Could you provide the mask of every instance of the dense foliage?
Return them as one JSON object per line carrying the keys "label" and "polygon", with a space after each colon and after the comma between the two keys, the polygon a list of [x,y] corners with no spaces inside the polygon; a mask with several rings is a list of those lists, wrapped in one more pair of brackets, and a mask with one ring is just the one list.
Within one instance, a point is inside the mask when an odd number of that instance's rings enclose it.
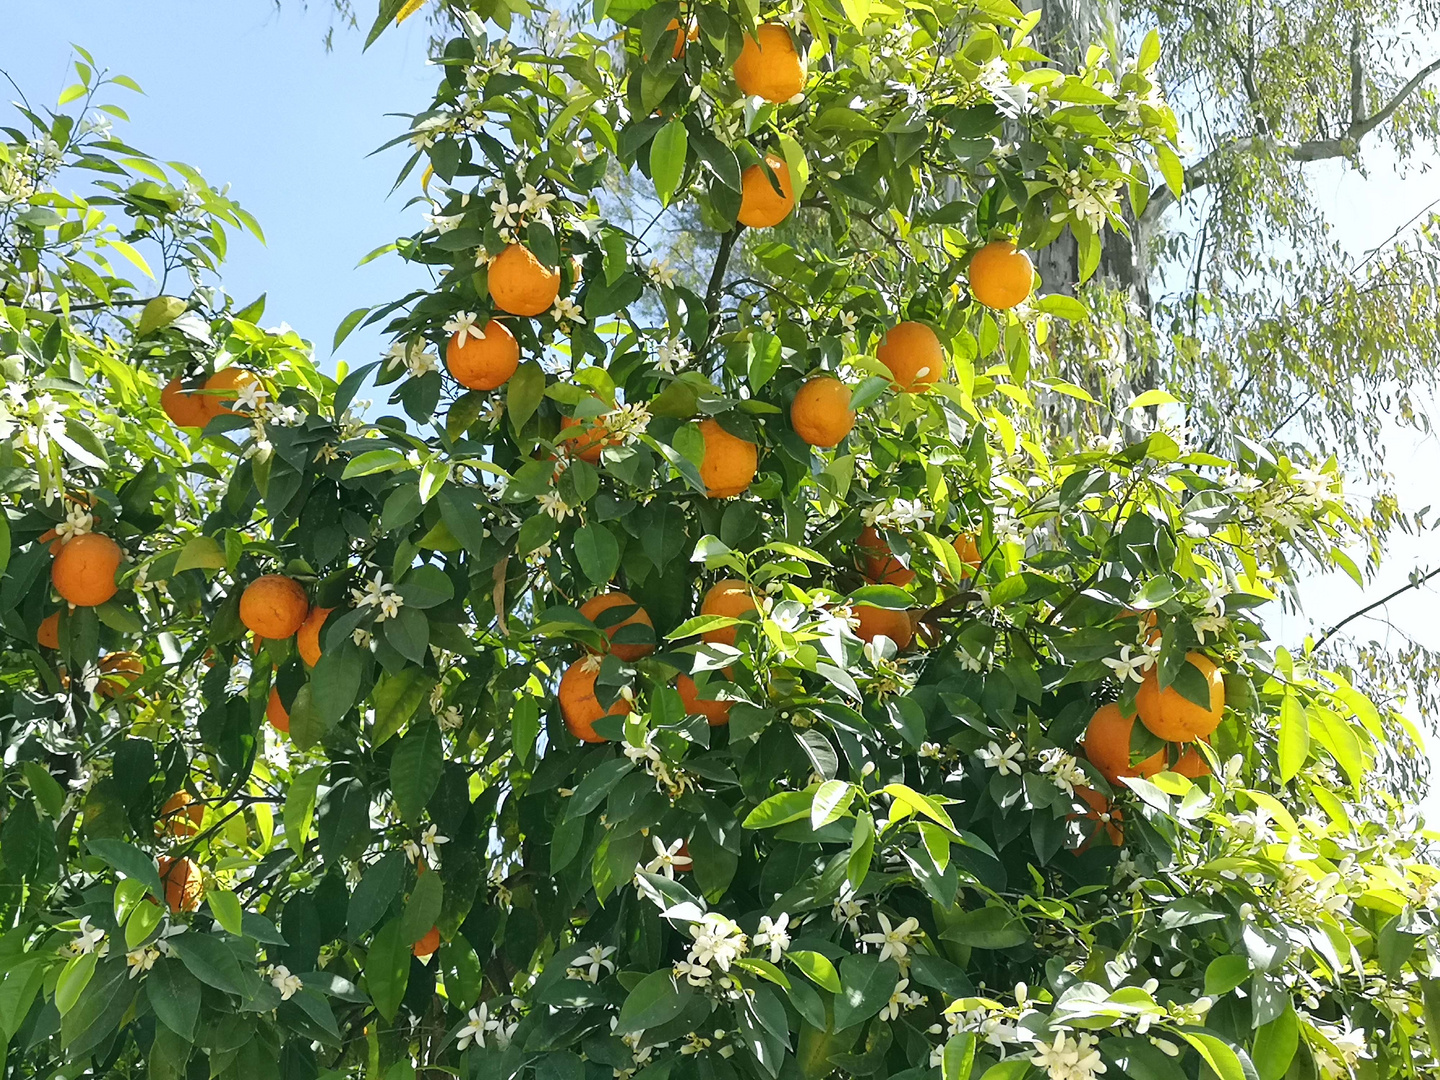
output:
{"label": "dense foliage", "polygon": [[[443,48],[437,99],[406,134],[426,201],[424,227],[394,247],[434,273],[434,287],[345,322],[385,321],[396,345],[382,361],[328,379],[294,332],[262,330],[258,305],[238,310],[209,278],[244,211],[192,172],[139,154],[96,121],[29,110],[0,146],[4,489],[0,1023],[13,1076],[535,1076],[543,1080],[832,1075],[1055,1080],[1433,1075],[1435,871],[1409,817],[1373,780],[1416,767],[1411,734],[1332,671],[1269,644],[1254,610],[1291,577],[1297,551],[1338,565],[1355,530],[1337,470],[1241,439],[1195,453],[1148,419],[1174,399],[1152,391],[1112,414],[1079,386],[1030,375],[1062,320],[1092,319],[1070,296],[1001,304],[981,265],[1070,236],[1092,270],[1121,195],[1179,183],[1175,118],[1153,95],[1159,41],[1061,75],[1027,41],[1035,20],[1000,0],[964,8],[814,0],[792,26],[810,59],[803,95],[776,103],[740,95],[730,73],[759,14],[748,7],[609,4],[587,30],[485,4]],[[703,295],[602,214],[599,192],[621,170],[647,177],[661,203],[691,203],[723,239]],[[788,186],[818,241],[799,247],[735,225]],[[1055,454],[1046,431],[1058,399],[1083,406],[1102,438]],[[943,371],[899,364],[891,331],[922,322],[943,346]],[[845,379],[853,413],[793,407],[821,372]],[[727,278],[737,238],[779,286]],[[117,277],[111,253],[145,274],[150,246],[164,261],[159,290]],[[61,107],[109,91],[87,56]],[[1103,756],[1091,717],[1142,714]],[[64,167],[102,173],[85,200],[56,190]],[[355,400],[373,377],[399,412]],[[817,418],[844,427],[830,450],[811,432]]]}

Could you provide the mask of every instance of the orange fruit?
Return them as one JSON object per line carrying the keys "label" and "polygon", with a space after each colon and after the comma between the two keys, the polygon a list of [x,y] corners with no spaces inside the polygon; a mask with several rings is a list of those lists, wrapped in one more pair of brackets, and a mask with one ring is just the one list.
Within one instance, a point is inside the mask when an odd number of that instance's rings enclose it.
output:
{"label": "orange fruit", "polygon": [[422,937],[412,945],[412,954],[418,958],[425,958],[435,953],[441,944],[440,933],[437,926],[432,926],[430,930]]}
{"label": "orange fruit", "polygon": [[961,532],[953,539],[953,546],[961,563],[973,569],[978,568],[981,562],[981,558],[976,538],[973,534],[966,532]]}
{"label": "orange fruit", "polygon": [[1169,766],[1169,770],[1193,780],[1212,775],[1212,770],[1208,761],[1200,751],[1194,746],[1187,746],[1174,765]]}
{"label": "orange fruit", "polygon": [[196,804],[188,792],[181,790],[172,795],[162,806],[160,816],[161,829],[172,835],[184,837],[193,836],[198,833],[204,810],[203,806]]}
{"label": "orange fruit", "polygon": [[805,442],[814,447],[829,448],[836,446],[846,437],[854,426],[856,414],[850,407],[851,392],[849,387],[838,379],[826,374],[811,379],[801,388],[792,402],[790,415],[793,429]]}
{"label": "orange fruit", "polygon": [[290,727],[290,719],[288,711],[284,706],[276,687],[271,687],[267,703],[266,716],[268,721],[274,729],[282,733],[288,734]]}
{"label": "orange fruit", "polygon": [[490,264],[488,275],[489,288],[492,300],[499,309],[513,315],[534,316],[542,314],[550,309],[558,295],[561,281],[559,270],[546,267],[523,245],[513,242]]}
{"label": "orange fruit", "polygon": [[1102,774],[1111,785],[1119,788],[1121,777],[1149,777],[1164,769],[1166,757],[1163,749],[1132,766],[1130,749],[1134,718],[1124,716],[1116,703],[1103,705],[1093,716],[1082,740],[1085,756]]}
{"label": "orange fruit", "polygon": [[446,349],[446,367],[454,379],[468,389],[486,391],[495,389],[507,382],[518,368],[520,355],[518,343],[509,329],[498,320],[492,319],[483,328],[483,336],[477,338],[472,332],[467,334],[463,345],[458,343],[458,333],[451,336]]}
{"label": "orange fruit", "polygon": [[671,19],[665,28],[667,32],[676,31],[675,43],[671,54],[673,59],[679,59],[684,55],[687,43],[696,41],[699,37],[699,31],[698,24],[692,22],[689,26],[687,32],[679,33],[681,25],[678,19]]}
{"label": "orange fruit", "polygon": [[758,464],[758,450],[755,444],[731,434],[712,418],[704,420],[699,426],[704,443],[704,452],[699,473],[710,498],[724,498],[740,494],[747,489],[756,472]]}
{"label": "orange fruit", "polygon": [[[732,702],[699,698],[698,686],[690,675],[682,673],[677,676],[676,686],[683,702],[686,714],[704,716],[711,727],[727,725]],[[707,685],[707,692],[713,693],[713,688]]]}
{"label": "orange fruit", "polygon": [[572,663],[562,675],[558,695],[563,720],[567,729],[571,734],[585,742],[598,743],[608,741],[594,730],[593,723],[605,715],[622,716],[631,712],[631,705],[624,697],[617,697],[608,710],[601,707],[595,692],[595,684],[599,669],[587,659]]}
{"label": "orange fruit", "polygon": [[914,580],[916,572],[904,566],[897,560],[877,530],[872,526],[866,526],[861,532],[857,542],[863,561],[863,569],[867,578],[875,583],[891,584],[902,587]]}
{"label": "orange fruit", "polygon": [[860,624],[855,633],[864,641],[872,642],[881,635],[889,638],[895,643],[897,650],[902,651],[910,645],[914,635],[914,626],[909,612],[881,608],[865,604],[858,604],[854,610]]}
{"label": "orange fruit", "polygon": [[746,96],[757,96],[772,102],[783,103],[803,92],[805,77],[804,59],[797,52],[792,35],[782,23],[770,22],[757,27],[753,36],[745,33],[741,52],[735,62],[733,70],[737,85]]}
{"label": "orange fruit", "polygon": [[1208,707],[1197,705],[1184,698],[1173,685],[1161,691],[1158,684],[1158,666],[1153,666],[1145,673],[1143,682],[1136,693],[1135,704],[1141,720],[1152,733],[1169,742],[1185,742],[1211,734],[1218,726],[1223,714],[1225,699],[1223,677],[1218,667],[1203,653],[1189,652],[1185,660],[1199,671],[1206,681],[1209,691]]}
{"label": "orange fruit", "polygon": [[196,863],[188,858],[174,859],[168,856],[161,856],[157,862],[157,867],[164,889],[167,904],[172,914],[196,911],[202,895],[203,887],[200,869]]}
{"label": "orange fruit", "polygon": [[1094,789],[1086,786],[1076,786],[1074,794],[1091,809],[1084,814],[1067,814],[1067,820],[1075,821],[1082,817],[1094,823],[1076,853],[1084,853],[1103,832],[1108,835],[1111,845],[1118,847],[1123,845],[1124,837],[1122,825],[1123,816],[1110,800]]}
{"label": "orange fruit", "polygon": [[169,381],[161,391],[160,400],[162,409],[177,427],[203,428],[219,411],[212,403],[215,399],[187,390],[179,377]]}
{"label": "orange fruit", "polygon": [[247,586],[241,597],[240,608],[241,621],[257,638],[283,639],[294,635],[304,622],[309,612],[309,604],[303,587],[295,580],[284,575],[273,574],[260,577]]}
{"label": "orange fruit", "polygon": [[1161,640],[1162,634],[1158,629],[1158,614],[1155,610],[1139,611],[1132,609],[1127,609],[1121,613],[1121,618],[1137,618],[1148,631],[1146,638],[1147,642],[1152,643]]}
{"label": "orange fruit", "polygon": [[653,624],[647,612],[626,593],[617,590],[598,595],[585,602],[579,609],[582,615],[594,622],[601,613],[617,607],[634,607],[633,612],[621,621],[603,628],[606,637],[611,640],[610,651],[623,661],[632,662],[655,651],[655,644],[629,642],[613,643],[613,638],[622,627],[632,625],[642,625],[653,628]]}
{"label": "orange fruit", "polygon": [[97,685],[96,691],[101,697],[112,698],[121,695],[137,675],[144,673],[143,660],[133,652],[123,651],[109,654],[101,659],[99,667],[102,676]]}
{"label": "orange fruit", "polygon": [[[749,585],[745,582],[737,579],[725,579],[717,583],[709,589],[702,600],[700,614],[739,618],[750,612],[758,612],[758,605]],[[703,641],[734,646],[739,627],[732,625],[707,631],[701,635]]]}
{"label": "orange fruit", "polygon": [[1030,296],[1033,286],[1034,271],[1029,257],[1007,241],[994,241],[979,250],[971,259],[969,274],[971,292],[980,303],[993,309],[1006,310],[1016,307]]}
{"label": "orange fruit", "polygon": [[946,371],[945,356],[938,337],[928,326],[918,322],[908,321],[898,324],[887,332],[877,349],[877,358],[892,373],[894,389],[915,392],[933,383]]}
{"label": "orange fruit", "polygon": [[56,611],[45,617],[41,622],[37,630],[36,641],[38,646],[48,649],[58,649],[59,643],[58,622],[60,613]]}
{"label": "orange fruit", "polygon": [[115,581],[115,574],[122,560],[122,550],[113,540],[99,533],[86,533],[73,537],[65,543],[52,564],[51,579],[56,591],[62,598],[78,607],[94,607],[109,601],[119,591]]}
{"label": "orange fruit", "polygon": [[[736,220],[750,228],[767,228],[778,224],[791,214],[795,206],[794,190],[788,166],[783,158],[767,153],[764,158],[765,166],[758,164],[747,167],[742,174],[742,199]],[[770,174],[772,170],[781,190],[777,193]]]}
{"label": "orange fruit", "polygon": [[571,416],[561,416],[561,432],[586,424],[586,430],[576,433],[575,437],[564,440],[571,455],[594,464],[599,463],[604,447],[616,445],[618,441],[610,437],[609,429],[603,424],[598,416],[583,419]]}
{"label": "orange fruit", "polygon": [[329,608],[313,607],[308,613],[296,634],[297,649],[304,663],[313,668],[320,660],[322,653],[320,642],[320,635],[327,616],[335,609]]}
{"label": "orange fruit", "polygon": [[224,414],[235,415],[247,415],[229,407],[229,403],[236,401],[240,390],[246,386],[257,385],[260,381],[256,375],[249,371],[236,367],[229,367],[217,372],[209,377],[204,384],[204,389],[208,391],[222,391],[208,396],[211,417]]}

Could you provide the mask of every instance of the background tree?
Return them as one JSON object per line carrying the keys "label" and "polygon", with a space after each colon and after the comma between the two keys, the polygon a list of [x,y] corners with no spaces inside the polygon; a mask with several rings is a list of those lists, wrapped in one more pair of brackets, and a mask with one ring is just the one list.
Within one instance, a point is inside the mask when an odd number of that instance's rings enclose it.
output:
{"label": "background tree", "polygon": [[[1406,729],[1330,669],[1269,644],[1254,609],[1292,578],[1295,549],[1323,558],[1357,534],[1333,460],[1318,465],[1249,439],[1198,451],[1128,421],[1171,398],[1156,389],[1109,409],[1079,385],[1037,371],[1062,322],[1120,334],[1070,295],[1034,296],[1029,250],[1071,235],[1088,260],[1122,217],[1114,194],[1174,173],[1176,118],[1153,97],[1158,35],[1123,64],[1054,69],[1028,44],[1034,20],[1000,0],[976,8],[816,3],[795,24],[745,6],[613,5],[577,29],[497,5],[471,14],[440,50],[437,98],[404,135],[426,225],[395,248],[435,274],[434,287],[346,319],[384,321],[396,345],[377,365],[324,377],[297,336],[268,333],[211,286],[147,299],[96,258],[156,238],[174,275],[210,273],[238,206],[75,119],[29,111],[5,144],[5,568],[0,1026],[12,1075],[591,1078],[883,1076],[1061,1080],[1436,1074],[1435,885],[1410,813],[1382,785],[1417,759]],[[702,291],[684,285],[601,207],[612,169],[647,175],[661,201],[693,202],[722,253]],[[1078,401],[1107,444],[1055,451],[1042,395]],[[54,191],[64,163],[109,173],[87,202]],[[727,288],[738,237],[749,237],[759,288]],[[1014,116],[1015,81],[1047,90],[1054,107]],[[350,411],[372,373],[397,411]],[[68,104],[101,85],[87,56]],[[100,200],[112,200],[126,229],[107,232]],[[766,233],[794,215],[810,232]]]}

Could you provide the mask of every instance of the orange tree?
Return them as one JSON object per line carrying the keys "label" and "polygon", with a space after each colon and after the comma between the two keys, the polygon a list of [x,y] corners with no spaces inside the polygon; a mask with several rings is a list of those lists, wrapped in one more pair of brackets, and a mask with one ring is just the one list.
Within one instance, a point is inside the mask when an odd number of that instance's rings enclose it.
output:
{"label": "orange tree", "polygon": [[[494,41],[520,14],[496,3],[457,13],[434,105],[411,125],[427,224],[395,248],[435,274],[433,287],[344,322],[384,321],[396,343],[384,360],[328,379],[293,333],[263,331],[207,281],[238,206],[90,126],[29,112],[0,155],[5,323],[4,827],[0,827],[0,1023],[14,1075],[556,1078],[874,1076],[1058,1080],[1433,1075],[1435,872],[1408,813],[1373,777],[1415,767],[1413,733],[1311,659],[1269,644],[1256,611],[1301,560],[1336,561],[1352,529],[1335,462],[1300,463],[1249,441],[1202,453],[1144,418],[1175,403],[1153,391],[1103,422],[1108,440],[1068,446],[1045,426],[1055,394],[1097,410],[1082,388],[1028,376],[1057,319],[1088,318],[1074,299],[1032,296],[1031,251],[1069,230],[1091,270],[1122,193],[1143,200],[1152,171],[1177,186],[1172,115],[1149,104],[1158,41],[1062,74],[1026,43],[1035,20],[1000,0],[964,7],[814,2],[800,10],[602,3],[589,30],[553,18]],[[661,207],[691,205],[723,238],[710,281],[690,287],[604,214],[607,177],[643,174]],[[191,295],[146,301],[103,260],[153,240]],[[53,189],[65,161],[112,174],[87,201]],[[780,282],[759,289],[727,272],[739,242]],[[372,376],[404,415],[356,406]],[[415,6],[387,0],[376,30]],[[88,57],[71,101],[97,87]]]}

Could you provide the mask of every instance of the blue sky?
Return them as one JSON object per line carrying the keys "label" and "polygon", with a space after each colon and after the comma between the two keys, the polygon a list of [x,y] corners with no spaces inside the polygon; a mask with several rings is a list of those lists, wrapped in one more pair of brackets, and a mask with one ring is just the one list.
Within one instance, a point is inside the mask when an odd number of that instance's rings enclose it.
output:
{"label": "blue sky", "polygon": [[[145,97],[116,91],[132,120],[122,137],[162,159],[179,159],[199,168],[212,183],[231,183],[233,193],[262,223],[269,245],[238,237],[225,270],[225,286],[241,303],[268,292],[266,326],[286,321],[317,344],[320,362],[331,368],[329,343],[340,320],[353,308],[392,299],[425,282],[423,274],[391,256],[356,269],[364,254],[417,227],[419,211],[403,209],[414,179],[399,194],[388,194],[406,152],[400,148],[369,158],[370,152],[406,127],[406,120],[385,114],[414,111],[427,104],[438,73],[424,63],[428,29],[420,17],[390,31],[367,53],[360,53],[361,33],[339,30],[332,53],[322,43],[330,18],[328,0],[310,0],[309,12],[293,0],[183,0],[11,0],[6,6],[0,64],[38,104],[52,102],[72,79],[70,42],[85,46],[101,62],[140,81]],[[1341,163],[1323,163],[1311,178],[1331,216],[1339,243],[1361,254],[1440,196],[1440,169],[1398,176],[1384,151],[1366,150],[1367,176]],[[1310,581],[1304,591],[1305,614],[1275,622],[1277,636],[1291,644],[1403,583],[1411,568],[1439,563],[1431,537],[1399,536],[1376,580],[1362,590],[1339,573]],[[1389,437],[1391,465],[1406,509],[1437,503],[1440,447],[1435,438],[1395,429]],[[1393,623],[1434,648],[1440,648],[1434,590],[1409,593],[1388,609]],[[353,334],[338,354],[357,365],[376,358],[382,347],[377,332]],[[1384,641],[1384,628],[1372,621],[1359,629]],[[1440,790],[1426,802],[1440,819]],[[367,16],[374,0],[358,0]],[[1431,751],[1440,765],[1440,739]]]}
{"label": "blue sky", "polygon": [[[327,53],[322,40],[330,21],[329,0],[283,1],[279,10],[271,0],[45,0],[39,3],[4,2],[0,64],[35,105],[53,105],[61,90],[75,81],[70,43],[82,45],[102,65],[139,81],[144,97],[116,87],[110,100],[126,109],[133,123],[116,125],[116,134],[161,160],[180,160],[198,168],[212,184],[230,183],[234,197],[260,220],[268,244],[235,236],[224,272],[225,288],[241,303],[267,292],[266,326],[287,322],[318,345],[317,357],[328,370],[334,329],[348,311],[399,296],[427,279],[392,255],[355,269],[364,254],[419,225],[418,209],[403,210],[413,184],[389,196],[406,149],[366,156],[409,125],[406,119],[385,114],[416,111],[428,103],[439,73],[425,63],[427,26],[418,16],[390,32],[362,56],[363,32],[336,31],[334,52]],[[337,354],[355,365],[376,358],[381,340],[373,331],[353,335]]]}

